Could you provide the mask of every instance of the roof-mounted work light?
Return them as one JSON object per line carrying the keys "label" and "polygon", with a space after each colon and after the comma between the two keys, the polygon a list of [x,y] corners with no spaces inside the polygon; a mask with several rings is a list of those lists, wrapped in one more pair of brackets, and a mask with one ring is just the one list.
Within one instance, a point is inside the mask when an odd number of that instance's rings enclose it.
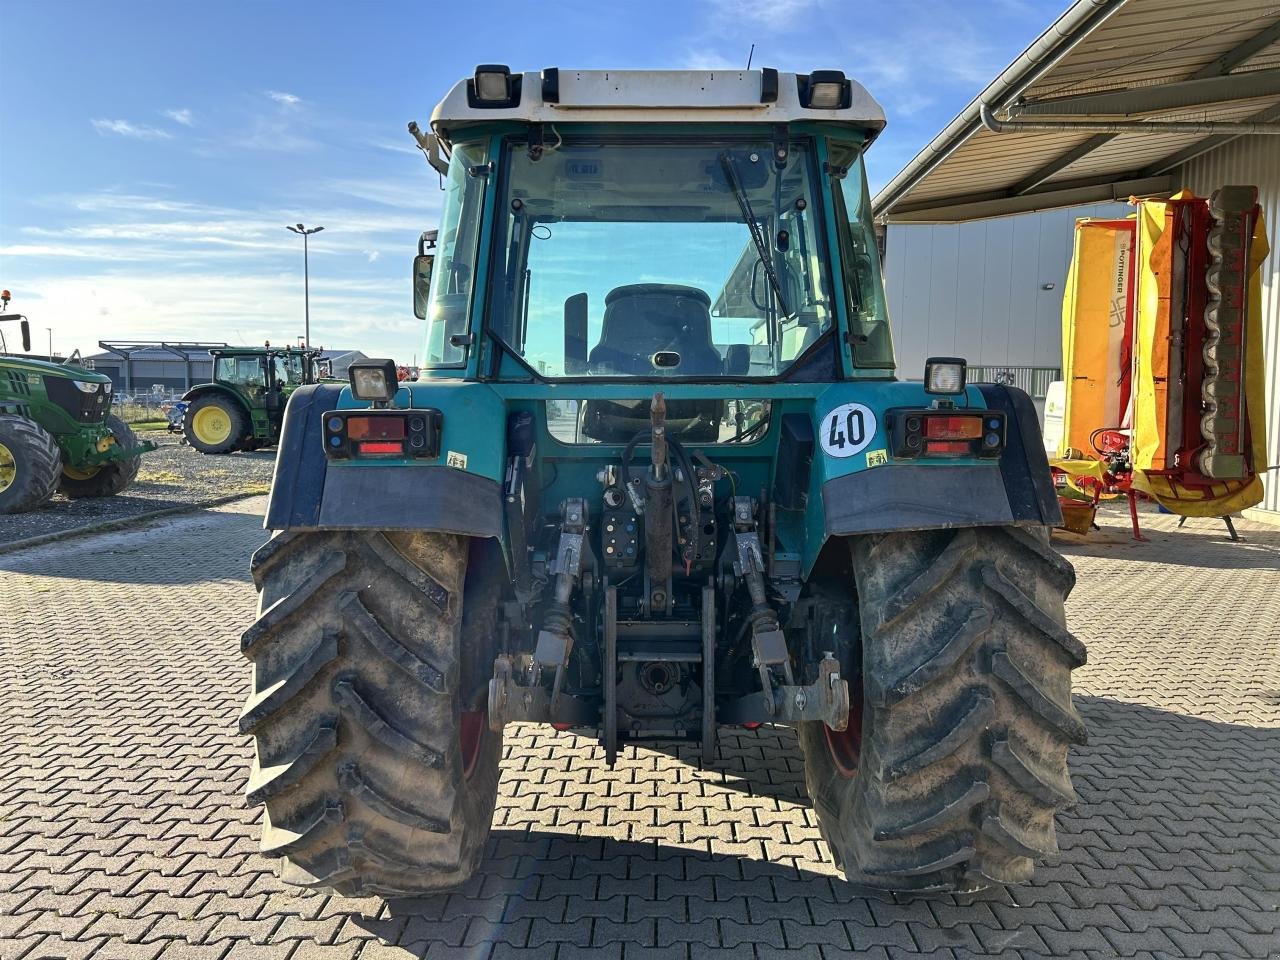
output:
{"label": "roof-mounted work light", "polygon": [[851,106],[852,92],[851,84],[842,71],[830,70],[812,71],[808,76],[797,76],[801,107],[812,109],[846,109]]}
{"label": "roof-mounted work light", "polygon": [[927,359],[925,366],[924,387],[927,394],[952,395],[963,393],[965,389],[967,364],[966,360],[958,358],[934,357]]}
{"label": "roof-mounted work light", "polygon": [[496,64],[477,65],[473,78],[467,81],[467,94],[469,106],[473,108],[506,108],[519,106],[521,91],[521,75],[513,76],[506,65]]}

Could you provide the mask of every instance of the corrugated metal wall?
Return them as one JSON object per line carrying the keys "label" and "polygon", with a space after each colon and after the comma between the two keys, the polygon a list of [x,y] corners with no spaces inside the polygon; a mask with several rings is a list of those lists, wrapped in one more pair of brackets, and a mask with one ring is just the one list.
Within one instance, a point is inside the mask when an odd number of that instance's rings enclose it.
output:
{"label": "corrugated metal wall", "polygon": [[1072,249],[1074,221],[1080,217],[1123,217],[1131,211],[1125,204],[1108,203],[955,224],[892,224],[888,225],[885,273],[899,374],[903,379],[920,378],[927,356],[962,356],[976,366],[1016,366],[1057,367],[1061,365],[1060,305]]}
{"label": "corrugated metal wall", "polygon": [[[1268,228],[1271,252],[1263,267],[1264,350],[1267,372],[1267,412],[1269,465],[1280,465],[1280,230],[1280,153],[1273,138],[1252,137],[1239,139],[1190,162],[1182,168],[1183,183],[1204,197],[1218,187],[1230,184],[1252,184],[1258,186]],[[1280,511],[1280,473],[1273,471],[1263,477],[1267,488],[1266,498],[1261,506],[1270,511]]]}

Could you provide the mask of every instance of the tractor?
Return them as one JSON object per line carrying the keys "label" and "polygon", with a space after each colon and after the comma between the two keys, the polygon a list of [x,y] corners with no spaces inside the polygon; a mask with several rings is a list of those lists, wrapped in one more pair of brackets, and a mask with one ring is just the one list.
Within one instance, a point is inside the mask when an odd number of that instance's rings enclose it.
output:
{"label": "tractor", "polygon": [[512,71],[490,64],[455,86],[415,138],[446,184],[437,246],[413,262],[414,313],[425,322],[426,361],[418,379],[398,384],[392,360],[358,360],[345,384],[301,386],[288,401],[265,527],[275,532],[251,559],[260,612],[241,638],[253,680],[238,726],[257,743],[246,796],[266,808],[260,843],[288,883],[390,897],[457,887],[483,867],[506,724],[544,724],[598,739],[605,764],[647,742],[683,742],[711,769],[723,728],[792,727],[821,833],[849,881],[899,891],[963,890],[1028,880],[1036,861],[1056,853],[1054,814],[1074,800],[1066,753],[1087,736],[1071,698],[1071,673],[1086,657],[1063,617],[1074,569],[1049,544],[1060,516],[1031,398],[1009,385],[969,384],[963,358],[931,358],[913,380],[897,380],[862,155],[886,123],[877,102],[841,71]]}
{"label": "tractor", "polygon": [[[139,441],[132,429],[111,411],[112,382],[107,376],[77,366],[11,355],[0,331],[0,515],[37,509],[59,491],[71,498],[114,496],[124,491],[138,475],[141,454],[156,449],[154,441]],[[0,322],[19,321],[23,351],[30,352],[29,322],[25,316],[0,312]],[[11,295],[7,290],[0,293],[0,304],[7,309]]]}
{"label": "tractor", "polygon": [[317,382],[321,376],[321,350],[301,347],[273,347],[268,343],[262,348],[217,348],[209,351],[213,358],[213,382],[192,387],[181,399],[188,404],[183,422],[183,432],[189,445],[204,454],[223,454],[273,445],[278,441],[282,416],[289,396],[300,386]]}

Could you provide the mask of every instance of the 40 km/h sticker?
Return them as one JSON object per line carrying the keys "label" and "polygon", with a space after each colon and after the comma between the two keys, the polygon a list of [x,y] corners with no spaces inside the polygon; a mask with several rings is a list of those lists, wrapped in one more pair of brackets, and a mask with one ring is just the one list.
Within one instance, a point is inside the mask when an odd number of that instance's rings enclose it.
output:
{"label": "40 km/h sticker", "polygon": [[845,458],[861,453],[875,437],[877,426],[875,415],[869,407],[860,403],[847,403],[828,412],[819,424],[820,441],[823,451],[830,457]]}

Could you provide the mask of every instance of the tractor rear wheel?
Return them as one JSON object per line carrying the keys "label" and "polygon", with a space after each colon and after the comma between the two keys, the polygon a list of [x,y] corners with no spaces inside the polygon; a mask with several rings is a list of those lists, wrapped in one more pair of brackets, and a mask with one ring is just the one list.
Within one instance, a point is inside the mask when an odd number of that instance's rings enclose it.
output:
{"label": "tractor rear wheel", "polygon": [[282,880],[302,886],[329,888],[343,894],[407,895],[452,888],[466,881],[480,863],[496,803],[502,736],[489,729],[483,706],[463,692],[462,610],[469,541],[449,534],[360,532],[298,533],[277,533],[252,559],[252,573],[259,590],[259,616],[242,637],[242,651],[253,663],[253,690],[239,720],[241,732],[254,735],[256,755],[246,792],[249,802],[266,804],[261,846],[264,854],[283,857]]}
{"label": "tractor rear wheel", "polygon": [[[114,496],[124,491],[136,479],[141,463],[141,456],[134,456],[103,465],[80,470],[64,463],[59,486],[62,493],[71,498],[99,497]],[[116,444],[127,450],[138,447],[138,438],[132,429],[119,417],[113,415],[108,417],[106,424],[114,436]]]}
{"label": "tractor rear wheel", "polygon": [[1076,800],[1067,766],[1068,746],[1086,742],[1085,728],[1071,701],[1071,670],[1085,663],[1085,647],[1066,630],[1063,601],[1076,580],[1071,565],[1050,547],[1047,530],[1006,527],[895,533],[850,539],[860,614],[863,674],[861,719],[844,734],[801,732],[807,780],[822,832],[850,881],[893,890],[965,890],[1029,880],[1035,861],[1057,853],[1054,814]]}
{"label": "tractor rear wheel", "polygon": [[204,454],[227,454],[239,449],[245,436],[249,432],[244,410],[233,400],[217,392],[198,397],[190,403],[184,421],[184,433],[191,447]]}
{"label": "tractor rear wheel", "polygon": [[18,415],[0,415],[0,514],[16,513],[35,509],[47,501],[56,490],[61,469],[61,452],[53,437],[33,420]]}

